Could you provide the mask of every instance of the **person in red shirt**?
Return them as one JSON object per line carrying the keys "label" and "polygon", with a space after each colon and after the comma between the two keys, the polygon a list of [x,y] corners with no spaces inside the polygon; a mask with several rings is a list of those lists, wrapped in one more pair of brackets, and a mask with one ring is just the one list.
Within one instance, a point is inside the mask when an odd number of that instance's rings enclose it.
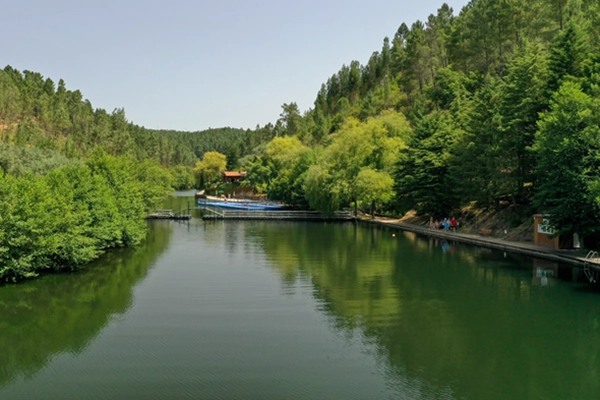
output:
{"label": "person in red shirt", "polygon": [[458,225],[458,224],[455,218],[453,216],[450,222],[451,227],[452,231],[454,231],[455,232]]}

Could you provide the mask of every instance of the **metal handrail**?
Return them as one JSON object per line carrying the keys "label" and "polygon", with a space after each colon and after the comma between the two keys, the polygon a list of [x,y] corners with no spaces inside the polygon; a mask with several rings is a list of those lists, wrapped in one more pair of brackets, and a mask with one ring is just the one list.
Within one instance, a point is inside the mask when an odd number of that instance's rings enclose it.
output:
{"label": "metal handrail", "polygon": [[352,214],[349,212],[335,212],[332,216],[327,216],[317,211],[297,210],[220,210],[218,211],[213,208],[207,207],[205,205],[204,209],[221,218],[234,219],[243,219],[247,218],[254,219],[313,219],[324,219],[334,218],[347,219],[352,218]]}
{"label": "metal handrail", "polygon": [[219,212],[213,208],[204,206],[206,207],[203,207],[203,210],[205,210],[215,214],[221,217],[225,216],[224,215],[224,211],[223,213]]}
{"label": "metal handrail", "polygon": [[598,252],[593,250],[590,250],[586,256],[585,259],[591,259],[600,257],[600,256]]}
{"label": "metal handrail", "polygon": [[591,250],[590,250],[586,256],[585,259],[586,261],[583,269],[585,274],[587,278],[590,283],[596,283],[598,280],[599,275],[598,271],[590,269],[590,266],[588,260],[589,260],[600,257],[599,253],[597,251]]}

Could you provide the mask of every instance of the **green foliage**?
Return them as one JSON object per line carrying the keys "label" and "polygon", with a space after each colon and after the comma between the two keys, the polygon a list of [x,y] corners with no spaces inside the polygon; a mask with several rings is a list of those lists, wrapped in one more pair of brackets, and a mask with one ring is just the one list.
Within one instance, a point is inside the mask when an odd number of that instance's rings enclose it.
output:
{"label": "green foliage", "polygon": [[205,153],[202,160],[197,162],[194,171],[196,182],[199,188],[207,187],[221,180],[221,175],[225,170],[227,163],[226,156],[218,152],[214,151]]}
{"label": "green foliage", "polygon": [[370,207],[372,213],[379,203],[389,203],[393,199],[394,193],[393,188],[394,184],[394,180],[387,172],[377,171],[367,167],[362,169],[357,176],[355,181],[356,191],[356,198],[358,202],[366,206]]}
{"label": "green foliage", "polygon": [[[9,66],[0,71],[0,141],[25,147],[32,146],[39,148],[56,150],[70,158],[87,158],[96,147],[101,147],[114,156],[127,154],[136,158],[140,161],[151,159],[166,167],[181,165],[191,166],[207,151],[217,151],[230,155],[230,162],[233,166],[239,157],[243,155],[243,144],[248,131],[226,127],[197,132],[183,132],[146,129],[129,122],[123,109],[115,109],[111,114],[102,109],[94,109],[89,101],[83,99],[81,92],[68,90],[65,83],[61,78],[56,86],[50,79],[45,79],[41,74],[29,71],[20,72]],[[258,142],[267,141],[259,137]]]}
{"label": "green foliage", "polygon": [[532,44],[519,49],[509,64],[505,85],[502,88],[502,102],[500,106],[502,130],[501,148],[503,161],[502,170],[507,171],[512,195],[517,197],[522,201],[527,197],[525,193],[526,187],[532,187],[534,179],[535,158],[530,149],[534,142],[539,114],[547,108],[548,102],[546,87],[548,79],[548,58],[540,44]]}
{"label": "green foliage", "polygon": [[28,148],[0,143],[0,167],[6,174],[17,175],[19,176],[29,174],[40,175],[44,175],[56,168],[66,165],[80,162],[79,161],[70,159],[55,151],[46,149],[34,148],[36,147]]}
{"label": "green foliage", "polygon": [[15,281],[36,276],[41,271],[73,270],[94,259],[107,248],[138,244],[146,235],[145,215],[170,191],[170,173],[152,162],[140,163],[128,157],[113,157],[98,149],[85,163],[72,163],[53,170],[46,175],[0,175],[0,281]]}
{"label": "green foliage", "polygon": [[598,99],[594,99],[582,92],[578,85],[566,82],[553,97],[549,111],[543,114],[540,121],[535,148],[538,159],[538,189],[534,198],[536,206],[540,212],[550,214],[552,223],[562,233],[578,233],[584,237],[600,231],[597,221],[600,215],[600,129],[598,122],[600,118],[600,111]]}
{"label": "green foliage", "polygon": [[583,32],[575,22],[571,22],[564,31],[561,31],[555,38],[550,48],[550,61],[549,65],[550,71],[550,77],[548,83],[548,88],[551,93],[557,90],[564,81],[570,77],[579,77],[582,75],[583,63],[587,54],[587,42]]}
{"label": "green foliage", "polygon": [[191,188],[195,187],[196,182],[193,169],[191,167],[179,165],[170,170],[172,177],[173,185],[174,189],[179,190],[191,189]]}
{"label": "green foliage", "polygon": [[418,123],[412,141],[407,148],[401,152],[396,171],[396,191],[399,195],[398,202],[399,209],[404,210],[414,209],[421,214],[427,214],[440,217],[448,215],[458,204],[458,200],[455,188],[460,182],[455,182],[450,173],[450,166],[453,161],[452,149],[454,145],[460,141],[464,132],[454,126],[453,122],[446,113],[435,113],[424,118]]}
{"label": "green foliage", "polygon": [[[386,172],[394,175],[395,203],[403,210],[414,207],[418,212],[444,216],[457,207],[475,202],[486,207],[497,207],[506,202],[529,207],[536,188],[542,187],[539,174],[548,166],[538,160],[536,133],[541,115],[548,110],[551,96],[565,82],[578,81],[593,101],[583,107],[592,107],[600,95],[600,56],[596,47],[598,35],[591,27],[597,25],[597,5],[593,2],[569,2],[565,0],[537,0],[529,2],[481,0],[469,3],[457,17],[446,4],[424,22],[417,21],[411,27],[401,24],[392,41],[385,39],[382,49],[374,53],[364,67],[355,62],[344,66],[321,87],[305,125],[312,138],[308,144],[324,146],[304,174],[305,197],[312,207],[330,212],[357,201],[358,194],[368,192],[368,180],[360,174]],[[404,136],[401,144],[394,144],[393,136],[386,136],[372,121],[383,118],[392,110],[398,115],[406,115],[415,129],[415,135]],[[252,166],[262,168],[262,185],[274,189],[289,181],[287,173],[271,164],[264,157]],[[588,198],[596,188],[595,184],[587,182]],[[591,141],[583,147],[593,154]]]}
{"label": "green foliage", "polygon": [[246,181],[255,186],[260,193],[266,192],[267,185],[272,178],[273,173],[271,168],[263,157],[257,157],[255,156],[253,160],[248,161],[245,166],[247,173],[247,177]]}
{"label": "green foliage", "polygon": [[[254,147],[267,141],[259,134],[249,130],[245,131],[240,129],[225,127],[223,128],[217,128],[194,132],[184,132],[164,130],[152,131],[159,139],[166,141],[159,149],[163,146],[174,146],[176,158],[170,165],[177,164],[183,164],[191,166],[207,152],[214,151],[227,155],[228,167],[235,167],[240,157],[249,154]],[[246,141],[251,142],[249,141],[256,140],[256,145],[249,144],[246,147]],[[149,158],[156,158],[151,153]]]}
{"label": "green foliage", "polygon": [[270,170],[277,172],[275,177],[271,178],[268,188],[269,197],[297,207],[304,208],[308,207],[303,186],[306,173],[308,169],[315,161],[316,157],[314,151],[310,151],[308,147],[304,146],[296,137],[289,137],[287,138],[276,138],[268,144],[265,159],[270,165]]}
{"label": "green foliage", "polygon": [[263,155],[246,162],[247,180],[248,184],[252,185],[258,193],[267,193],[271,199],[278,200],[297,207],[306,208],[306,201],[303,189],[304,174],[308,168],[314,161],[314,157],[308,148],[295,136],[288,136],[275,138],[265,146]]}
{"label": "green foliage", "polygon": [[331,214],[340,209],[344,204],[345,200],[339,186],[339,182],[336,182],[331,170],[325,165],[315,164],[308,168],[304,181],[303,188],[306,194],[306,198],[311,208],[321,211],[326,214]]}
{"label": "green foliage", "polygon": [[301,134],[304,130],[304,122],[300,114],[300,110],[295,102],[288,104],[283,104],[282,107],[283,111],[280,116],[285,126],[285,131],[286,135],[296,135]]}
{"label": "green foliage", "polygon": [[[410,128],[403,115],[393,112],[387,112],[376,118],[372,118],[363,123],[353,119],[349,119],[341,130],[336,134],[331,143],[317,158],[315,164],[309,167],[306,173],[304,187],[308,202],[312,208],[329,213],[347,205],[352,202],[357,206],[359,201],[365,201],[370,204],[376,197],[378,201],[388,198],[388,175],[396,160],[399,150],[405,146],[405,140],[410,134]],[[367,195],[365,184],[370,179],[383,180],[374,186],[373,190],[381,189],[381,193]]]}
{"label": "green foliage", "polygon": [[482,86],[476,92],[473,98],[471,106],[465,115],[466,132],[458,141],[452,152],[455,158],[450,167],[450,173],[455,184],[455,193],[462,204],[467,204],[473,200],[483,207],[498,206],[502,197],[510,192],[508,172],[503,166],[505,160],[503,156],[502,143],[501,118],[497,105],[501,104],[501,91],[502,81],[489,77]]}

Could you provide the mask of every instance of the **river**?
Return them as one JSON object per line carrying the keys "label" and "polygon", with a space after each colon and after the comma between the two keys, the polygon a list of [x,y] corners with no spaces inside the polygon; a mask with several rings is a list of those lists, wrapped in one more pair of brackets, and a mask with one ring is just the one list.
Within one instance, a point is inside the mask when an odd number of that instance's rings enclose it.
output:
{"label": "river", "polygon": [[[148,239],[136,249],[112,251],[80,272],[47,276],[17,285],[0,287],[0,399],[524,399],[598,399],[600,395],[600,290],[585,281],[582,271],[554,263],[423,237],[387,228],[348,223],[232,221],[204,222],[196,217],[189,222],[151,221]],[[171,208],[178,208],[191,199],[183,197],[171,199]]]}

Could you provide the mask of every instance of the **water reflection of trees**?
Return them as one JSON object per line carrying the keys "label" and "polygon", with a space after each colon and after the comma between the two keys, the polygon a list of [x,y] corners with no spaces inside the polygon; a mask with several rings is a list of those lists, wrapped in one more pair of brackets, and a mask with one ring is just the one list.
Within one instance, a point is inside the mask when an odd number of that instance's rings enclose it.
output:
{"label": "water reflection of trees", "polygon": [[349,336],[358,328],[367,342],[374,344],[379,358],[385,361],[391,382],[404,388],[408,379],[415,384],[426,381],[432,397],[448,395],[448,390],[457,397],[496,399],[507,398],[502,388],[510,387],[512,398],[596,398],[600,390],[600,382],[597,378],[600,368],[600,318],[596,312],[597,294],[579,291],[577,286],[563,283],[549,287],[536,286],[532,274],[532,259],[505,257],[501,253],[449,243],[445,250],[441,242],[379,228],[348,225],[316,224],[279,224],[266,230],[259,238],[267,256],[288,286],[300,277],[311,284],[320,309],[331,317],[334,327]]}
{"label": "water reflection of trees", "polygon": [[138,282],[145,277],[152,262],[166,248],[172,231],[166,223],[157,223],[149,232],[148,238],[140,245],[134,248],[112,251],[78,273],[47,276],[35,281],[0,288],[0,387],[7,385],[18,376],[30,377],[44,367],[54,355],[62,353],[80,353],[87,347],[116,314],[125,313],[131,305],[133,289]]}

